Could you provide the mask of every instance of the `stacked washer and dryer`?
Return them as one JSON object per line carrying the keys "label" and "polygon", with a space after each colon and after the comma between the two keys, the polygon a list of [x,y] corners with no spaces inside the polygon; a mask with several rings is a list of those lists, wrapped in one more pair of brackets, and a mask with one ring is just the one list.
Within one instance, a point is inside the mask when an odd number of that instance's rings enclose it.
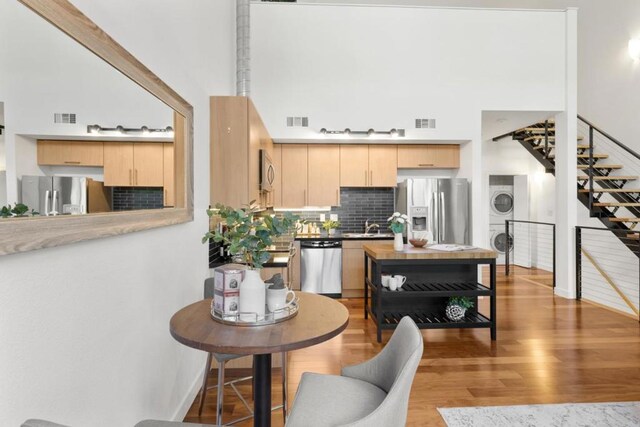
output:
{"label": "stacked washer and dryer", "polygon": [[490,244],[492,249],[498,253],[497,264],[505,264],[505,254],[508,249],[510,257],[513,260],[513,231],[511,229],[508,237],[505,232],[505,220],[514,219],[514,176],[506,175],[489,175],[490,211]]}

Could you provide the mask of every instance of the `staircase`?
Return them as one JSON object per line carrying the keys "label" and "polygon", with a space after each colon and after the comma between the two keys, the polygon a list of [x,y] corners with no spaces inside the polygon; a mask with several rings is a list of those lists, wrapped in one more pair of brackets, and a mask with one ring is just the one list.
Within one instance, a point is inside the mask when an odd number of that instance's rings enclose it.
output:
{"label": "staircase", "polygon": [[[617,236],[619,240],[640,257],[638,233],[630,233],[629,230],[635,230],[640,222],[640,185],[636,184],[640,174],[640,155],[578,115],[578,132],[587,135],[578,137],[576,164],[579,171],[577,186],[577,196],[580,201],[589,211],[591,217],[596,217]],[[555,174],[555,124],[553,119],[528,126],[495,138],[494,141],[509,136],[516,140],[544,166],[547,172]]]}

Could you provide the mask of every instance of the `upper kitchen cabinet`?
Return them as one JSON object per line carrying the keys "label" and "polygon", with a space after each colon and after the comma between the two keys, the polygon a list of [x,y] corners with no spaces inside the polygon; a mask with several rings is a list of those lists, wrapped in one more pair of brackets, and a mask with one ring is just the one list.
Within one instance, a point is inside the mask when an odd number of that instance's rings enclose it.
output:
{"label": "upper kitchen cabinet", "polygon": [[[216,96],[210,98],[210,136],[211,140],[210,161],[211,169],[210,200],[212,205],[219,203],[236,207],[243,206],[254,200],[263,207],[273,204],[273,197],[267,189],[261,190],[261,162],[260,149],[264,150],[270,159],[273,153],[273,146],[272,141],[255,107],[249,98],[236,96]],[[274,176],[266,174],[264,179],[274,178]]]}
{"label": "upper kitchen cabinet", "polygon": [[433,144],[431,145],[398,145],[397,162],[398,168],[459,168],[460,145],[439,145]]}
{"label": "upper kitchen cabinet", "polygon": [[104,162],[103,155],[103,142],[79,141],[45,140],[38,140],[37,145],[37,157],[38,165],[51,165],[56,166],[60,165],[69,166],[103,166]]}
{"label": "upper kitchen cabinet", "polygon": [[345,187],[366,187],[368,184],[369,168],[369,149],[368,145],[340,145],[340,186]]}
{"label": "upper kitchen cabinet", "polygon": [[340,186],[345,187],[395,187],[397,183],[397,147],[394,145],[340,145]]}
{"label": "upper kitchen cabinet", "polygon": [[164,187],[164,144],[159,143],[104,142],[104,178],[105,186],[157,187]]}
{"label": "upper kitchen cabinet", "polygon": [[310,144],[308,147],[308,196],[307,205],[312,206],[338,206],[340,203],[340,146],[336,145],[320,145]]}
{"label": "upper kitchen cabinet", "polygon": [[273,207],[276,208],[283,207],[282,202],[282,154],[281,144],[273,144],[273,149],[272,160],[275,171],[275,178],[273,184],[271,193],[273,200]]}
{"label": "upper kitchen cabinet", "polygon": [[397,184],[397,157],[398,153],[397,146],[393,145],[369,145],[369,187],[395,187]]}
{"label": "upper kitchen cabinet", "polygon": [[281,169],[282,189],[282,206],[289,208],[297,208],[309,205],[308,192],[308,146],[305,144],[281,144],[282,165]]}
{"label": "upper kitchen cabinet", "polygon": [[174,147],[172,143],[163,143],[163,179],[164,195],[163,199],[165,207],[171,207],[175,206],[175,164]]}

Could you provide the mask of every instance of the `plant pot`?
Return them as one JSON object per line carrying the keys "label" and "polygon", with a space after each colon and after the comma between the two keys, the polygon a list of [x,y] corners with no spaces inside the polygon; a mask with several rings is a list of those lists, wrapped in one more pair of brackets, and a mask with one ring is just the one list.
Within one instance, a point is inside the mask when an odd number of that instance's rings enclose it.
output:
{"label": "plant pot", "polygon": [[448,305],[445,311],[447,318],[451,320],[451,321],[458,322],[463,320],[465,316],[466,312],[466,309],[458,305]]}
{"label": "plant pot", "polygon": [[403,235],[402,233],[394,233],[394,250],[397,251],[403,251],[404,248]]}
{"label": "plant pot", "polygon": [[335,235],[336,231],[336,229],[329,229],[328,231],[328,235]]}
{"label": "plant pot", "polygon": [[239,313],[245,313],[240,315],[240,321],[253,322],[264,319],[265,314],[266,294],[266,286],[260,275],[260,270],[256,269],[246,270],[244,278],[240,285],[239,306]]}

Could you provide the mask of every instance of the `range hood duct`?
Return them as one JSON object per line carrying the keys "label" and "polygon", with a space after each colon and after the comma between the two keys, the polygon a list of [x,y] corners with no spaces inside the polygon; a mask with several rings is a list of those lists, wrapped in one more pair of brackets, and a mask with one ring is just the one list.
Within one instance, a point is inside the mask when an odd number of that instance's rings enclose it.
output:
{"label": "range hood duct", "polygon": [[236,94],[239,96],[250,96],[250,0],[236,0]]}

